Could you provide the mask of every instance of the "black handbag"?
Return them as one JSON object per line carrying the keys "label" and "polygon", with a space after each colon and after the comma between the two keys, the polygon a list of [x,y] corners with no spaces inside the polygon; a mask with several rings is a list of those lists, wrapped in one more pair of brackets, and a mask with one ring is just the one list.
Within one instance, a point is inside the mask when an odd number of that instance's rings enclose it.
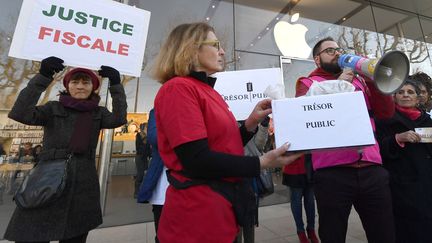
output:
{"label": "black handbag", "polygon": [[264,169],[262,170],[261,170],[260,174],[257,179],[257,187],[258,191],[257,193],[259,197],[264,197],[272,194],[273,192],[274,194],[274,186],[272,176],[270,169]]}
{"label": "black handbag", "polygon": [[37,163],[35,167],[27,174],[14,196],[14,200],[17,206],[22,209],[31,209],[44,207],[54,202],[60,198],[66,186],[68,171],[68,164],[72,157],[70,154],[67,158],[48,160],[43,160]]}

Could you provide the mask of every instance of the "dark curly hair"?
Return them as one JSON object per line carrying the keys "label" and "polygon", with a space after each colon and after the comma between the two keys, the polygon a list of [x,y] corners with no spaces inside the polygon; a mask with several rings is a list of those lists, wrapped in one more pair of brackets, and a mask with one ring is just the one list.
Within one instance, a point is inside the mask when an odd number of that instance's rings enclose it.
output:
{"label": "dark curly hair", "polygon": [[409,79],[419,84],[416,86],[423,85],[426,89],[428,98],[427,101],[421,108],[426,110],[429,111],[432,107],[432,80],[430,76],[423,72],[419,71],[409,76],[408,79]]}

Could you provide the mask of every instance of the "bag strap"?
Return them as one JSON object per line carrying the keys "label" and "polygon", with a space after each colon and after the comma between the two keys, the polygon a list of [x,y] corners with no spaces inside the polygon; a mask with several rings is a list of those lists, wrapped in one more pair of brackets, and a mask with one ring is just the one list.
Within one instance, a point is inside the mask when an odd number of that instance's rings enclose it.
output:
{"label": "bag strap", "polygon": [[185,189],[190,187],[192,186],[209,184],[205,180],[193,179],[187,180],[183,182],[180,181],[171,174],[171,170],[166,170],[167,177],[168,181],[174,188],[179,189]]}
{"label": "bag strap", "polygon": [[236,182],[231,182],[219,180],[207,180],[192,178],[186,176],[181,172],[177,171],[174,173],[178,173],[188,178],[188,180],[181,182],[170,173],[172,173],[171,169],[166,171],[168,181],[173,187],[180,190],[189,188],[189,187],[201,185],[206,185],[210,187],[214,191],[220,194],[226,199],[233,204],[234,202],[235,191],[239,184],[239,182],[235,183]]}

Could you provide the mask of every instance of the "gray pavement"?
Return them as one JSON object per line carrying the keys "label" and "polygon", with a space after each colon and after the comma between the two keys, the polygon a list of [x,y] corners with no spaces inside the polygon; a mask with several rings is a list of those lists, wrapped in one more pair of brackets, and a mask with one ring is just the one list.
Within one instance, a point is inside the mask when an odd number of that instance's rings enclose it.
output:
{"label": "gray pavement", "polygon": [[[259,212],[259,227],[256,228],[255,237],[257,243],[298,243],[294,221],[291,212],[289,203],[281,204],[263,207],[260,207]],[[112,227],[99,228],[90,232],[87,242],[92,243],[153,243],[155,234],[153,222],[143,223]],[[367,243],[366,237],[357,213],[353,209],[350,216],[346,243]],[[9,241],[0,241],[0,243],[5,243]]]}

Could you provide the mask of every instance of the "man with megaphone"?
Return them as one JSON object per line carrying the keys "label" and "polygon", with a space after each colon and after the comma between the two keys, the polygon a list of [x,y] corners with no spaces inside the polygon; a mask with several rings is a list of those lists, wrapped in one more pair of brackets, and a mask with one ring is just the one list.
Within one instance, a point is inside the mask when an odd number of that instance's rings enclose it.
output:
{"label": "man with megaphone", "polygon": [[[393,243],[395,239],[391,196],[388,181],[388,173],[382,166],[378,144],[376,140],[374,145],[363,147],[361,151],[349,148],[326,151],[312,152],[312,161],[315,172],[314,177],[314,188],[319,216],[319,235],[323,243],[344,243],[346,239],[347,224],[352,206],[358,212],[369,243]],[[401,72],[396,70],[393,59],[389,62],[386,55],[378,61],[351,55],[344,55],[344,49],[339,47],[335,40],[329,37],[319,41],[313,48],[313,57],[317,67],[308,77],[302,77],[297,80],[296,89],[296,96],[302,96],[306,94],[313,82],[320,82],[328,80],[344,80],[349,82],[354,86],[356,91],[363,92],[371,119],[372,127],[375,127],[374,118],[390,118],[394,112],[394,103],[391,96],[386,95],[398,89],[407,75],[409,68]],[[352,129],[356,129],[356,121],[352,121]],[[393,84],[395,80],[401,84]],[[357,112],[354,106],[352,111]]]}

